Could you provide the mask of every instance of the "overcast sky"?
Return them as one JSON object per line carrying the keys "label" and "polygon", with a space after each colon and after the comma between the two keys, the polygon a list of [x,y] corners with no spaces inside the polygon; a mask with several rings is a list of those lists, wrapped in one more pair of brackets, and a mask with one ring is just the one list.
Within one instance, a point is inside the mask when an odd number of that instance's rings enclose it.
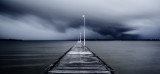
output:
{"label": "overcast sky", "polygon": [[85,14],[86,16],[86,33],[87,39],[143,39],[160,38],[160,1],[158,0],[1,0],[0,3],[0,39],[12,39],[35,40],[59,40],[78,39],[80,31],[81,32],[83,32],[83,20],[82,15]]}

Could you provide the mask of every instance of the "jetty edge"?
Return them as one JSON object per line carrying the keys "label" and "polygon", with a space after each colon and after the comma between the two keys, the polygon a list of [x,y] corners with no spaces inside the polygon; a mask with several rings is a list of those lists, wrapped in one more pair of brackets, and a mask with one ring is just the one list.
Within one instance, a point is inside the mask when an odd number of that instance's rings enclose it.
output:
{"label": "jetty edge", "polygon": [[82,44],[81,41],[76,41],[78,42],[74,45],[67,51],[58,59],[57,58],[56,62],[48,66],[45,70],[43,74],[118,74],[109,66],[93,52],[87,47]]}

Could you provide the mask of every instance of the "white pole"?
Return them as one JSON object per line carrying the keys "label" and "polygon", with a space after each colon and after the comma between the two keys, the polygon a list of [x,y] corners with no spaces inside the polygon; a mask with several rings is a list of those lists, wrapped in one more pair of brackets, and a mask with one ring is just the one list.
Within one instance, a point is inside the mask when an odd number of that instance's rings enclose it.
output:
{"label": "white pole", "polygon": [[80,44],[81,42],[81,31],[80,33]]}
{"label": "white pole", "polygon": [[84,19],[84,47],[85,45],[85,15],[82,15],[82,16]]}

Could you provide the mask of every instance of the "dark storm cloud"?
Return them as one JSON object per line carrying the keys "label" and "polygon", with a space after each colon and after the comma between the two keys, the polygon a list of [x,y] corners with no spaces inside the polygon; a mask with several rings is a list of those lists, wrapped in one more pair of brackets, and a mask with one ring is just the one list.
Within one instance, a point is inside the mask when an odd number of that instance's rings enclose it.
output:
{"label": "dark storm cloud", "polygon": [[70,0],[24,0],[1,0],[0,3],[0,38],[26,39],[77,39],[78,37],[79,32],[82,32],[83,28],[83,20],[81,16],[84,14],[86,15],[87,38],[91,38],[105,39],[106,38],[121,39],[146,38],[156,38],[160,37],[160,35],[158,31],[160,27],[159,24],[160,15],[159,12],[160,12],[159,5],[160,2],[156,0],[142,0],[138,1],[134,0],[120,0],[122,1],[114,0],[82,0],[80,1]]}
{"label": "dark storm cloud", "polygon": [[[121,24],[117,22],[118,23],[114,22],[111,22],[107,21],[109,22],[104,21],[106,22],[102,21],[92,20],[87,20],[86,24],[88,24],[86,26],[87,28],[92,30],[92,31],[96,32],[101,35],[105,37],[106,36],[110,36],[109,38],[118,39],[127,39],[125,38],[129,39],[133,39],[138,38],[138,35],[136,34],[126,34],[124,33],[129,31],[136,30],[134,28]],[[69,25],[71,26],[69,27],[78,28],[80,27],[83,26],[81,21],[83,20],[77,20],[79,21],[75,21]],[[109,37],[106,37],[107,38]]]}
{"label": "dark storm cloud", "polygon": [[16,12],[16,13],[20,11],[18,11],[10,7],[3,3],[3,1],[0,1],[0,12],[3,13],[8,13],[8,14]]}
{"label": "dark storm cloud", "polygon": [[[25,12],[16,8],[17,7],[14,7],[9,4],[6,4],[8,3],[4,1],[6,0],[1,0],[0,3],[0,12],[1,14],[5,14],[16,15],[14,16],[18,15],[22,15],[26,13]],[[27,11],[27,13],[28,13],[28,12]]]}

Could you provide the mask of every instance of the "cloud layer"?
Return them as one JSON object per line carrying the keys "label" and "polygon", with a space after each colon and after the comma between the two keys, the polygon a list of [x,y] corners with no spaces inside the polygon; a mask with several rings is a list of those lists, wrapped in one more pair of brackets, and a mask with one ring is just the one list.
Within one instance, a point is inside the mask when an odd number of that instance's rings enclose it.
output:
{"label": "cloud layer", "polygon": [[160,4],[159,6],[160,1],[156,0],[120,0],[122,1],[116,0],[82,0],[78,1],[72,0],[33,0],[35,1],[27,0],[22,0],[24,1],[18,0],[4,0],[0,2],[0,38],[8,39],[13,39],[36,40],[55,40],[78,39],[79,32],[83,32],[83,20],[81,16],[81,15],[85,14],[86,16],[86,26],[87,31],[86,31],[88,40],[89,39],[135,39],[140,38],[138,39],[155,38],[159,38],[160,36],[159,30],[160,28],[159,21],[160,23],[160,13],[159,15],[160,9]]}

